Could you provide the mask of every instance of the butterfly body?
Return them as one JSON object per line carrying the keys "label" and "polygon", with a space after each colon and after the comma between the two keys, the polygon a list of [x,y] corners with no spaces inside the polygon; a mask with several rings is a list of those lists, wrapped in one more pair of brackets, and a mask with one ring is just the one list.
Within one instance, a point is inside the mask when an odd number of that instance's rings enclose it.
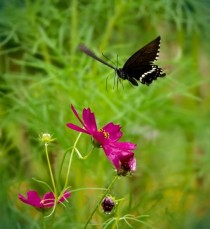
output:
{"label": "butterfly body", "polygon": [[122,80],[127,80],[125,79],[129,80],[129,76],[127,74],[123,69],[124,68],[116,68],[115,70],[119,78],[124,79]]}
{"label": "butterfly body", "polygon": [[160,40],[160,36],[155,39],[136,52],[127,60],[122,68],[117,68],[104,61],[98,57],[90,50],[86,47],[82,45],[80,46],[80,50],[100,62],[115,70],[116,74],[117,72],[118,77],[124,80],[128,80],[132,85],[137,86],[138,86],[138,81],[139,81],[143,84],[149,85],[155,80],[159,77],[164,77],[166,73],[163,73],[161,68],[154,64],[153,62],[157,60],[159,56]]}
{"label": "butterfly body", "polygon": [[134,86],[138,86],[138,83],[133,78],[129,76],[127,72],[122,68],[116,68],[116,70],[115,70],[119,78],[121,78],[121,79],[130,81]]}

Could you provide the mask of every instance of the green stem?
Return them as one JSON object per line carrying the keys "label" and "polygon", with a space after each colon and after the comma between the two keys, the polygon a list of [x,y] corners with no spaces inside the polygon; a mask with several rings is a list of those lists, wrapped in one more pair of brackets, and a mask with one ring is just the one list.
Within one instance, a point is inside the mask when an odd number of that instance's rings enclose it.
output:
{"label": "green stem", "polygon": [[84,229],[86,229],[92,218],[94,214],[98,208],[101,204],[103,200],[110,191],[113,185],[118,177],[119,176],[115,176],[113,180],[112,181],[104,194],[94,209],[89,218],[86,224],[85,225]]}
{"label": "green stem", "polygon": [[54,211],[51,219],[50,228],[48,229],[53,229],[53,227],[55,219],[55,211]]}
{"label": "green stem", "polygon": [[42,225],[43,229],[46,229],[46,224],[44,215],[44,211],[42,214]]}
{"label": "green stem", "polygon": [[45,149],[47,161],[49,169],[51,179],[53,187],[55,198],[56,200],[57,196],[57,192],[55,184],[54,177],[53,175],[51,166],[48,153],[48,143],[45,143]]}
{"label": "green stem", "polygon": [[70,155],[68,167],[67,172],[65,183],[64,187],[64,191],[67,187],[69,178],[71,165],[74,152],[79,139],[82,133],[79,133],[79,134],[72,148],[71,155]]}
{"label": "green stem", "polygon": [[61,174],[63,167],[65,159],[67,154],[70,150],[71,149],[73,148],[71,147],[69,148],[64,152],[64,156],[63,156],[59,171],[57,179],[59,187],[60,190],[61,188],[61,182],[60,177],[61,179]]}

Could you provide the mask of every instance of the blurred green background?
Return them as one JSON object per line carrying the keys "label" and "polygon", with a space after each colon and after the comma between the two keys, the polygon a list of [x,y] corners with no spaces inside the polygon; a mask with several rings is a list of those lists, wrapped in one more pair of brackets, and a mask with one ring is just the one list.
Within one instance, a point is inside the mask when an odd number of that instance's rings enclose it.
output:
{"label": "blurred green background", "polygon": [[[71,102],[80,113],[84,107],[90,107],[96,116],[99,128],[109,122],[120,124],[124,133],[123,140],[138,143],[135,153],[137,160],[137,170],[133,177],[125,177],[117,181],[112,193],[117,199],[124,198],[120,205],[117,213],[119,218],[129,213],[135,216],[150,215],[142,219],[142,223],[129,221],[133,228],[182,229],[210,229],[210,107],[210,70],[209,66],[210,46],[210,0],[139,0],[135,1],[127,0],[106,1],[98,0],[85,1],[68,0],[0,0],[0,115],[1,119],[0,140],[0,228],[40,228],[40,215],[35,209],[20,202],[17,197],[18,193],[24,194],[30,189],[35,189],[43,193],[48,190],[31,179],[33,177],[49,182],[44,150],[38,139],[39,134],[46,132],[52,133],[57,142],[50,148],[55,174],[65,150],[74,144],[77,134],[66,127],[67,122],[77,122],[70,109]],[[159,35],[161,36],[160,58],[158,63],[168,75],[163,79],[159,79],[149,86],[132,87],[127,81],[113,89],[115,75],[113,71],[88,57],[76,49],[80,43],[84,43],[100,56],[102,52],[117,64],[117,54],[120,67],[129,56]],[[71,173],[70,184],[72,190],[80,188],[106,188],[115,173],[110,163],[106,158],[102,150],[96,151],[87,160],[82,161],[74,157]],[[55,228],[81,228],[103,192],[95,190],[84,190],[73,193],[66,208],[60,207],[55,220]],[[102,228],[102,223],[115,215],[105,215],[99,208],[92,221],[99,225],[88,228]],[[85,155],[90,148],[90,139],[83,135],[77,148]],[[119,228],[130,228],[122,219],[119,223]],[[118,228],[113,223],[106,228]],[[63,178],[65,176],[65,163]]]}

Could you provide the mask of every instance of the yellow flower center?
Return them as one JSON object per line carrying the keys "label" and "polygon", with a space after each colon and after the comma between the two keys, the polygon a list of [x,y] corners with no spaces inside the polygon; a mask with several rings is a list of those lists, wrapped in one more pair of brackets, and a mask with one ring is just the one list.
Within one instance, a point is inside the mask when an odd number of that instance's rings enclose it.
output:
{"label": "yellow flower center", "polygon": [[110,136],[110,134],[103,129],[100,129],[99,132],[102,132],[104,136],[104,138],[108,139]]}

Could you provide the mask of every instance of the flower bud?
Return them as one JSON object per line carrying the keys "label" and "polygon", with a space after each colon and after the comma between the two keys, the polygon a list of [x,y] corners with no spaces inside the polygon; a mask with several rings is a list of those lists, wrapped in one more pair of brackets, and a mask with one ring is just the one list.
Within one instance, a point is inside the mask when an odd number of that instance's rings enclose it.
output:
{"label": "flower bud", "polygon": [[47,133],[42,133],[44,134],[40,135],[40,140],[46,144],[50,143],[51,142],[55,140],[53,139],[51,134]]}
{"label": "flower bud", "polygon": [[104,211],[104,213],[110,214],[113,209],[115,206],[115,202],[113,198],[109,196],[108,196],[104,198],[101,204],[102,207]]}

